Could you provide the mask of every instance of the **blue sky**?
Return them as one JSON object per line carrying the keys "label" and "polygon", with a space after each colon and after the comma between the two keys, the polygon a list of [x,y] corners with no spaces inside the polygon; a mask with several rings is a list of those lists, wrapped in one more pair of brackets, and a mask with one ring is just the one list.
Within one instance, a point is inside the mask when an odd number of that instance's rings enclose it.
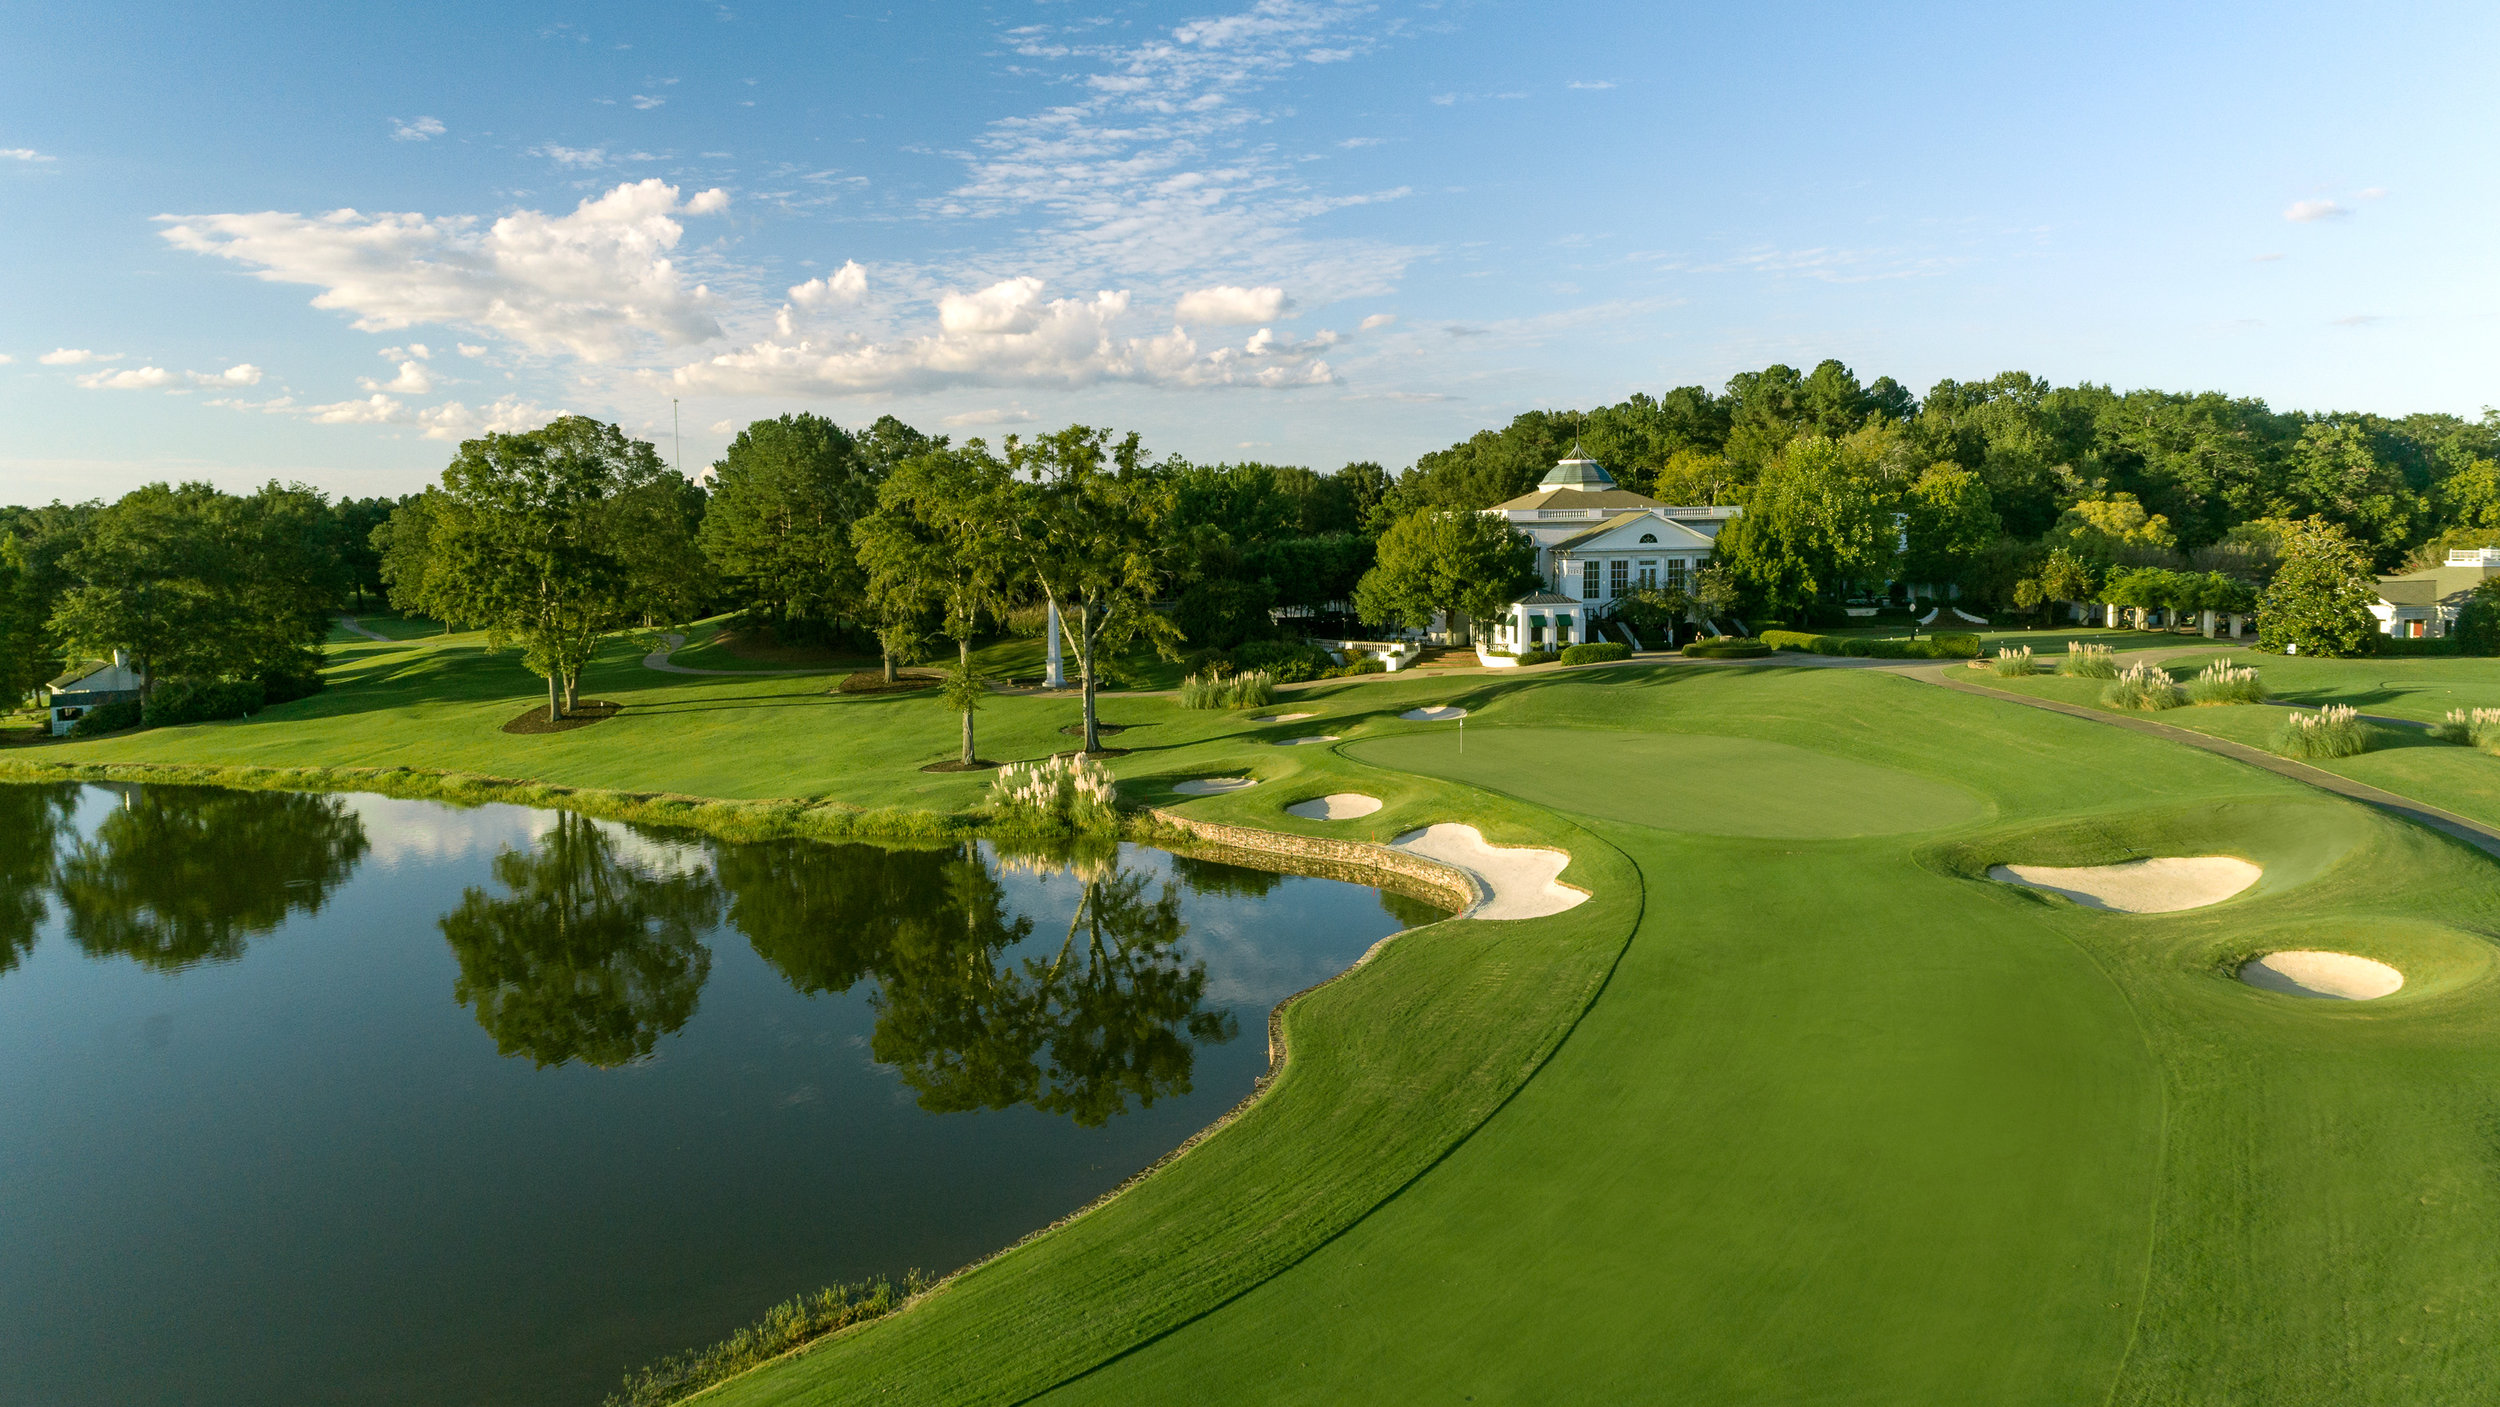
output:
{"label": "blue sky", "polygon": [[1392,466],[1533,407],[1583,406],[1824,355],[1925,388],[2000,372],[2257,395],[2282,408],[2481,413],[2500,364],[2493,6],[2111,5],[2091,7],[1423,3],[765,5],[53,6],[0,6],[0,502],[109,496],[154,478],[301,479],[342,494],[410,492],[436,475],[459,437],[574,410],[617,420],[668,450],[674,396],[692,471],[750,418],[808,408],[857,425],[885,412],[958,437],[1110,423],[1191,458]]}

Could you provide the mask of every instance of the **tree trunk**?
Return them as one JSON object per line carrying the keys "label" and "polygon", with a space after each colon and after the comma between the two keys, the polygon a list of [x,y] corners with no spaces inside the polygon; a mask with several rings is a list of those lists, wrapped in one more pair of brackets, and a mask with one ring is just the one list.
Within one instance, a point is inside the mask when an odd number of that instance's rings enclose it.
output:
{"label": "tree trunk", "polygon": [[[962,762],[967,768],[976,762],[974,711],[968,708],[962,714]],[[959,667],[964,678],[969,678],[971,673],[968,637],[958,639],[959,651]]]}
{"label": "tree trunk", "polygon": [[558,672],[552,669],[547,676],[548,694],[548,709],[550,722],[560,719],[564,716],[559,693]]}
{"label": "tree trunk", "polygon": [[565,671],[563,694],[565,710],[568,715],[578,707],[578,692],[579,668],[576,666]]}
{"label": "tree trunk", "polygon": [[893,684],[897,679],[897,670],[894,654],[890,648],[885,647],[881,644],[884,683]]}
{"label": "tree trunk", "polygon": [[1096,632],[1090,606],[1079,605],[1080,661],[1082,705],[1082,746],[1085,753],[1090,754],[1100,750],[1096,702],[1096,675],[1095,666]]}

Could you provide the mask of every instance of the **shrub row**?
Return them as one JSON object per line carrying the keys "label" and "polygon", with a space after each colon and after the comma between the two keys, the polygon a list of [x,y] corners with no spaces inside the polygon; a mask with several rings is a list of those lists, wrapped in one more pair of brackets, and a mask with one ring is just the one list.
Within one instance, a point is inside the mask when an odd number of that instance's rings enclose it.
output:
{"label": "shrub row", "polygon": [[1619,642],[1593,641],[1571,645],[1560,652],[1560,661],[1566,665],[1573,665],[1628,660],[1632,652],[1629,646]]}
{"label": "shrub row", "polygon": [[1764,630],[1759,638],[1770,648],[1847,657],[1897,659],[1975,659],[1979,655],[1980,641],[1977,635],[1945,632],[1914,640],[1827,635],[1784,630]]}
{"label": "shrub row", "polygon": [[145,726],[153,727],[242,718],[265,706],[265,688],[257,681],[206,681],[175,679],[159,683],[145,704],[141,720]]}
{"label": "shrub row", "polygon": [[137,700],[93,707],[71,724],[69,735],[73,738],[85,738],[118,731],[136,726],[142,722],[143,708]]}
{"label": "shrub row", "polygon": [[1684,646],[1682,652],[1686,657],[1701,658],[1762,658],[1772,653],[1772,647],[1763,640],[1729,636],[1699,638]]}

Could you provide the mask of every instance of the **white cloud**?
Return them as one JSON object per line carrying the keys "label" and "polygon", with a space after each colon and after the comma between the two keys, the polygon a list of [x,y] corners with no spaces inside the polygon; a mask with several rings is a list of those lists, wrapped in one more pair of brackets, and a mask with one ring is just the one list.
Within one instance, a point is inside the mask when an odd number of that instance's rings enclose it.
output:
{"label": "white cloud", "polygon": [[1378,137],[1354,137],[1341,140],[1337,145],[1344,149],[1358,149],[1385,144],[1387,139]]}
{"label": "white cloud", "polygon": [[665,96],[656,96],[636,94],[631,100],[632,104],[636,109],[643,110],[655,109],[663,105],[667,100]]}
{"label": "white cloud", "polygon": [[562,216],[519,210],[480,230],[477,217],[338,211],[315,217],[283,212],[157,217],[169,226],[160,233],[178,247],[251,265],[262,280],[320,286],[313,306],[351,312],[359,330],[387,331],[422,323],[445,323],[490,330],[537,350],[563,349],[594,362],[623,357],[643,333],[680,346],[720,335],[707,286],[689,287],[668,255],[684,233],[675,216],[709,214],[727,207],[727,193],[711,189],[680,203],[678,187],[654,179],[619,185]]}
{"label": "white cloud", "polygon": [[413,342],[404,347],[385,347],[376,354],[386,361],[397,362],[411,357],[421,360],[429,360],[433,355],[431,350],[426,344]]}
{"label": "white cloud", "polygon": [[393,119],[393,139],[401,141],[425,141],[435,136],[442,135],[447,129],[441,121],[431,116],[422,116],[408,121]]}
{"label": "white cloud", "polygon": [[1033,413],[1019,406],[962,412],[944,417],[944,424],[961,428],[1030,423],[1036,418]]}
{"label": "white cloud", "polygon": [[536,429],[567,413],[561,409],[550,409],[508,394],[487,405],[472,408],[461,402],[449,402],[417,412],[416,420],[425,425],[424,439],[455,441],[486,433],[518,433]]}
{"label": "white cloud", "polygon": [[489,349],[481,345],[465,343],[458,343],[456,349],[460,355],[473,359],[478,359],[487,356]]}
{"label": "white cloud", "polygon": [[2353,213],[2351,208],[2332,199],[2310,199],[2295,202],[2284,210],[2283,217],[2287,221],[2303,223],[2346,217]]}
{"label": "white cloud", "polygon": [[54,161],[54,157],[29,148],[0,148],[0,159],[12,160],[31,163],[46,163]]}
{"label": "white cloud", "polygon": [[1185,293],[1178,301],[1176,308],[1177,318],[1184,323],[1219,325],[1250,325],[1273,321],[1292,307],[1282,288],[1273,285],[1249,288],[1232,285],[1217,285]]}
{"label": "white cloud", "polygon": [[740,394],[845,394],[969,385],[1078,387],[1112,380],[1172,386],[1290,386],[1328,383],[1334,376],[1316,354],[1336,339],[1329,333],[1301,345],[1279,340],[1264,328],[1244,345],[1201,354],[1197,343],[1179,327],[1152,337],[1123,336],[1116,330],[1131,305],[1128,292],[1100,291],[1090,299],[1042,299],[1043,281],[1030,275],[1007,279],[972,293],[947,293],[938,300],[939,325],[936,333],[876,343],[856,335],[827,342],[767,340],[675,370],[674,382],[685,390]]}
{"label": "white cloud", "polygon": [[803,308],[814,310],[840,303],[856,302],[866,292],[867,280],[864,268],[855,261],[846,261],[831,277],[821,277],[790,287],[787,291],[790,301]]}
{"label": "white cloud", "polygon": [[1568,82],[1566,86],[1571,90],[1590,91],[1608,90],[1617,86],[1612,80],[1576,80]]}
{"label": "white cloud", "polygon": [[264,377],[263,369],[250,363],[241,363],[216,373],[186,372],[186,378],[196,385],[224,388],[245,387],[258,385]]}
{"label": "white cloud", "polygon": [[14,360],[13,356],[6,354],[0,354],[0,365],[5,365],[12,364]]}
{"label": "white cloud", "polygon": [[737,428],[735,422],[731,419],[724,418],[711,424],[709,428],[715,434],[728,435],[734,433]]}
{"label": "white cloud", "polygon": [[528,154],[540,156],[568,168],[588,169],[606,165],[609,153],[603,148],[576,148],[550,143],[529,149]]}
{"label": "white cloud", "polygon": [[566,412],[548,409],[509,394],[486,406],[474,408],[456,400],[429,407],[414,407],[379,392],[363,399],[305,405],[285,396],[259,401],[212,399],[205,404],[233,409],[289,416],[320,424],[420,427],[424,439],[455,441],[488,432],[517,432],[537,428]]}
{"label": "white cloud", "polygon": [[39,363],[52,366],[85,364],[95,362],[107,362],[121,359],[123,354],[105,354],[83,349],[57,348],[38,357]]}
{"label": "white cloud", "polygon": [[303,407],[300,412],[304,417],[321,424],[379,424],[404,423],[413,418],[409,408],[387,395],[377,393],[361,401],[353,400]]}
{"label": "white cloud", "polygon": [[421,362],[412,359],[399,362],[396,376],[387,382],[369,378],[359,378],[359,385],[367,391],[383,393],[419,395],[430,393],[435,386],[428,370]]}
{"label": "white cloud", "polygon": [[173,373],[159,367],[148,366],[118,371],[98,371],[76,377],[76,384],[85,389],[107,390],[136,389],[157,389],[173,384],[177,379]]}
{"label": "white cloud", "polygon": [[1393,325],[1397,320],[1396,315],[1387,313],[1376,313],[1365,317],[1359,324],[1358,331],[1368,332]]}

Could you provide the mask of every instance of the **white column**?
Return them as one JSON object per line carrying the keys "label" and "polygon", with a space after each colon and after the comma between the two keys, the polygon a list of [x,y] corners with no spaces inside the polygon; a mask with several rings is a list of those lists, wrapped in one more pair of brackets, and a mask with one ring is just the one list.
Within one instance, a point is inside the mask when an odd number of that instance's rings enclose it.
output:
{"label": "white column", "polygon": [[1066,688],[1066,683],[1063,664],[1061,623],[1054,598],[1048,604],[1046,667],[1045,687],[1056,689]]}

